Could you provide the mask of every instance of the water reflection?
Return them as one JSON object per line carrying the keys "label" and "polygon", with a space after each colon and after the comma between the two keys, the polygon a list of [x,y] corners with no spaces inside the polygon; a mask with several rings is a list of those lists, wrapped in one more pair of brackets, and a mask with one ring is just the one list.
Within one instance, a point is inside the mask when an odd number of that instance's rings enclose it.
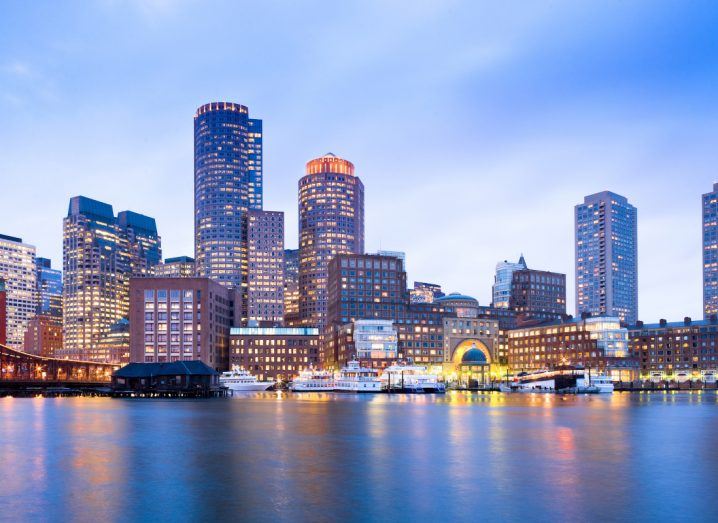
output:
{"label": "water reflection", "polygon": [[444,395],[336,395],[328,393],[297,394],[264,392],[221,400],[156,401],[69,398],[61,399],[0,399],[0,468],[3,472],[0,506],[17,521],[44,519],[91,521],[175,520],[319,521],[412,520],[416,521],[541,520],[709,519],[717,515],[713,492],[717,486],[718,449],[713,440],[718,424],[715,392],[615,394],[611,396],[562,396],[558,395],[450,392]]}

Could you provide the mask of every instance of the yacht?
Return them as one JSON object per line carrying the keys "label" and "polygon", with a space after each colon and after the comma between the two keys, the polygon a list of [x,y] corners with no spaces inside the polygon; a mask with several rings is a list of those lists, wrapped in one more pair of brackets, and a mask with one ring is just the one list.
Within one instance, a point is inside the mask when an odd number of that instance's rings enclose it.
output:
{"label": "yacht", "polygon": [[311,367],[300,372],[299,376],[293,380],[289,386],[289,389],[294,392],[310,392],[333,391],[335,384],[334,376],[332,372],[328,371],[315,369]]}
{"label": "yacht", "polygon": [[220,376],[219,381],[221,386],[225,386],[234,391],[264,391],[274,386],[276,382],[270,381],[258,381],[256,377],[252,375],[247,371],[235,365],[230,371],[223,372]]}
{"label": "yacht", "polygon": [[610,376],[604,375],[599,375],[597,376],[592,376],[590,379],[589,387],[595,387],[599,393],[614,393],[614,386]]}
{"label": "yacht", "polygon": [[382,388],[382,383],[379,377],[376,369],[361,367],[358,361],[354,360],[349,362],[340,371],[338,377],[335,378],[334,391],[339,392],[353,392],[362,393],[381,392]]}
{"label": "yacht", "polygon": [[445,384],[439,381],[437,375],[428,373],[427,368],[423,366],[415,365],[405,362],[396,362],[390,366],[386,367],[381,376],[382,388],[388,391],[407,392],[418,392],[441,393],[445,392]]}

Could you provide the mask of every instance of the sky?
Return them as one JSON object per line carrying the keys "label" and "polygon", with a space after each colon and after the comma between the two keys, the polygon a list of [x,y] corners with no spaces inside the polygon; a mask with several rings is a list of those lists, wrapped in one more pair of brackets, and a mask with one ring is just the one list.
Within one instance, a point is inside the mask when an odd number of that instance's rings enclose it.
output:
{"label": "sky", "polygon": [[210,101],[231,101],[249,106],[250,116],[264,120],[265,209],[285,211],[287,249],[297,246],[297,184],[307,161],[330,151],[353,162],[366,190],[366,250],[404,250],[409,280],[436,282],[489,304],[496,262],[525,255],[529,267],[567,273],[569,313],[575,308],[573,208],[586,195],[608,189],[625,196],[639,209],[639,317],[645,321],[701,316],[701,197],[718,179],[718,5],[711,1],[450,1],[230,1],[156,0],[40,1],[0,0],[0,233],[19,236],[61,267],[63,221],[70,197],[81,194],[113,204],[115,212],[128,209],[156,217],[165,257],[193,254],[193,114],[198,106]]}

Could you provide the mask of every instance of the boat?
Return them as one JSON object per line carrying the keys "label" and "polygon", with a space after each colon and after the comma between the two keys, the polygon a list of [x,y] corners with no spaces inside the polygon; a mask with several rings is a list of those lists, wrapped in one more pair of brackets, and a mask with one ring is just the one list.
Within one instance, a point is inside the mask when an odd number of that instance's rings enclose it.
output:
{"label": "boat", "polygon": [[334,374],[329,371],[315,369],[311,367],[300,372],[299,376],[290,383],[289,388],[292,392],[319,392],[323,391],[328,392],[333,390],[335,385]]}
{"label": "boat", "polygon": [[382,388],[382,382],[379,377],[376,369],[361,367],[358,361],[354,360],[348,362],[346,366],[341,369],[338,375],[335,379],[334,392],[347,392],[366,393],[381,392]]}
{"label": "boat", "polygon": [[599,375],[597,376],[590,377],[590,382],[589,387],[595,387],[598,391],[598,393],[614,393],[614,386],[610,376],[604,375]]}
{"label": "boat", "polygon": [[270,381],[258,381],[256,377],[250,374],[247,370],[235,365],[230,371],[226,371],[221,374],[219,380],[221,386],[225,386],[234,391],[265,391],[274,386],[276,382]]}
{"label": "boat", "polygon": [[382,388],[390,392],[438,393],[445,393],[445,384],[439,381],[437,375],[429,373],[426,367],[413,364],[409,362],[397,362],[384,369],[381,376]]}

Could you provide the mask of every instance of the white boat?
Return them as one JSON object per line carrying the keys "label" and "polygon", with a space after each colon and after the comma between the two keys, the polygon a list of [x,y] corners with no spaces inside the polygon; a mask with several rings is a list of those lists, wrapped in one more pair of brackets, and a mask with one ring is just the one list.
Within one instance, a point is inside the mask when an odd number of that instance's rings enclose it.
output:
{"label": "white boat", "polygon": [[594,387],[598,390],[599,393],[614,393],[614,386],[610,376],[604,375],[599,375],[597,376],[593,376],[590,378],[590,382],[589,386]]}
{"label": "white boat", "polygon": [[349,361],[346,366],[342,368],[335,380],[334,391],[339,392],[350,392],[365,393],[381,392],[382,388],[382,383],[379,377],[376,369],[361,367],[358,361]]}
{"label": "white boat", "polygon": [[220,376],[219,381],[221,386],[225,386],[234,391],[264,391],[274,386],[276,382],[270,381],[258,381],[256,377],[252,375],[247,371],[235,365],[230,371],[223,372]]}
{"label": "white boat", "polygon": [[445,392],[445,384],[439,381],[437,375],[429,373],[426,367],[403,362],[396,362],[390,366],[386,367],[381,375],[382,387],[385,390],[391,391],[441,393]]}
{"label": "white boat", "polygon": [[294,392],[319,392],[323,391],[327,392],[333,390],[335,385],[334,374],[329,371],[315,369],[311,367],[300,372],[299,376],[293,380],[289,386],[289,389]]}

